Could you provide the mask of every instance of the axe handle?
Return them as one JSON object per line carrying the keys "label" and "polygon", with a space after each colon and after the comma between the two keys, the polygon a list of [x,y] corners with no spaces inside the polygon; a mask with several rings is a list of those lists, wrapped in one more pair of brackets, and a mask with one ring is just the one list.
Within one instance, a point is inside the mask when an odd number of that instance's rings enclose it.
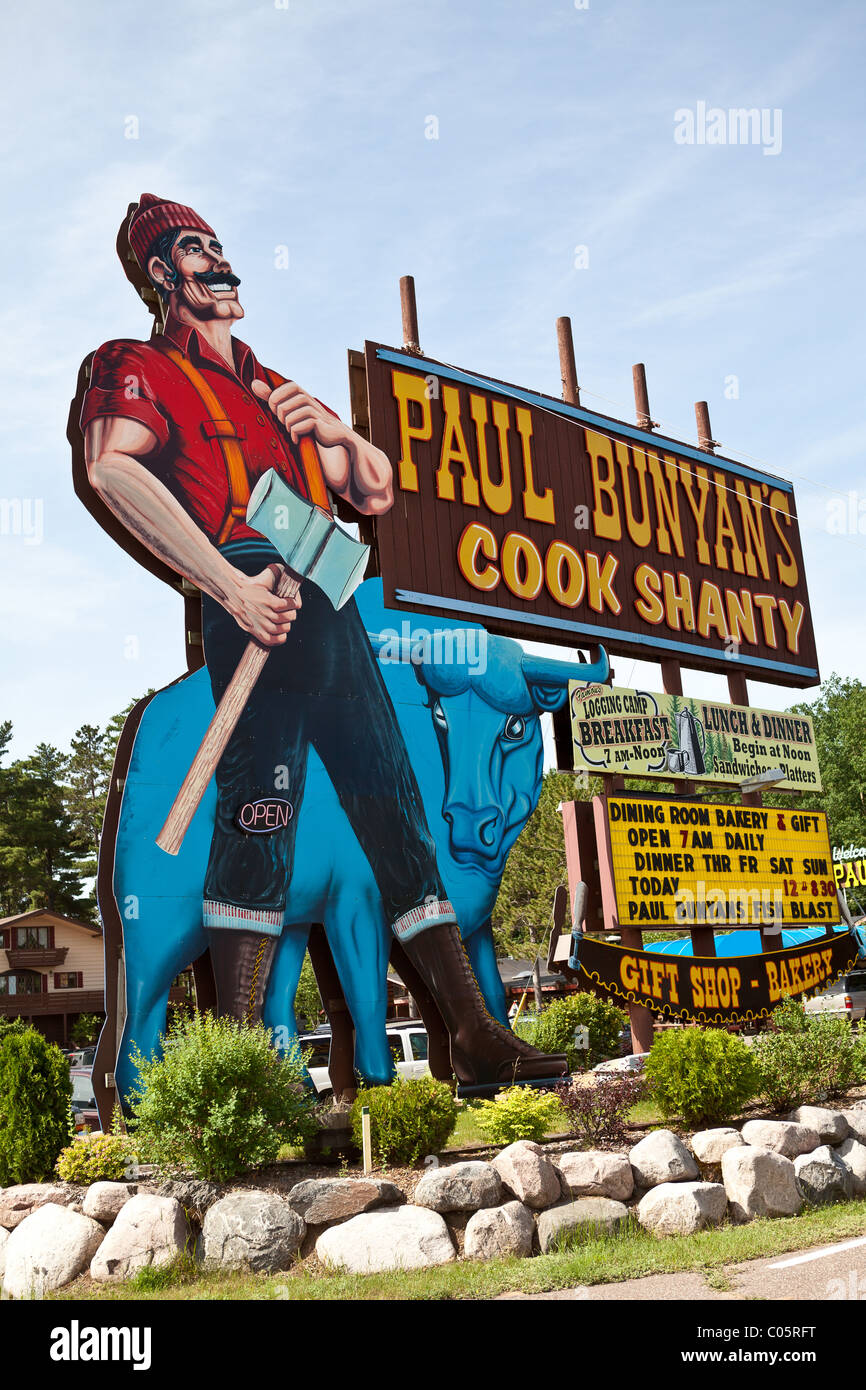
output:
{"label": "axe handle", "polygon": [[[156,841],[157,845],[170,855],[177,855],[190,824],[261,672],[271,649],[251,640],[248,644],[216,711]],[[294,597],[299,591],[301,579],[285,568],[273,592],[280,597]]]}

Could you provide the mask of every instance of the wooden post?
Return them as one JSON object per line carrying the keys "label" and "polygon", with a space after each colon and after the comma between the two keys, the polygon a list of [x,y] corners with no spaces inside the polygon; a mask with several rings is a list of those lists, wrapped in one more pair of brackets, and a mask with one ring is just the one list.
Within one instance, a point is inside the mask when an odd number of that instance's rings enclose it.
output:
{"label": "wooden post", "polygon": [[400,290],[403,332],[403,350],[413,353],[420,354],[419,335],[414,276],[407,275],[400,278]]}
{"label": "wooden post", "polygon": [[636,422],[639,428],[651,431],[655,426],[650,416],[645,369],[644,363],[633,364],[633,384],[636,408]]}
{"label": "wooden post", "polygon": [[560,316],[556,322],[563,400],[576,406],[580,405],[579,387],[577,377],[571,320],[569,316]]}
{"label": "wooden post", "polygon": [[369,1107],[365,1105],[362,1109],[362,1142],[363,1170],[366,1176],[372,1171],[371,1136],[371,1121]]}
{"label": "wooden post", "polygon": [[695,402],[695,413],[697,425],[698,447],[705,452],[714,453],[717,443],[712,437],[711,432],[708,405],[707,401]]}

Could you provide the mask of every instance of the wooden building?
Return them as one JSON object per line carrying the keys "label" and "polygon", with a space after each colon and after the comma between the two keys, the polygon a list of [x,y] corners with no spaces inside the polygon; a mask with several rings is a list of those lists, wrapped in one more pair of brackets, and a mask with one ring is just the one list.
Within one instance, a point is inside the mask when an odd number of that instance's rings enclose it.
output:
{"label": "wooden building", "polygon": [[35,1026],[52,1042],[67,1046],[71,1027],[81,1013],[104,1015],[104,958],[102,933],[99,927],[43,909],[37,909],[0,920],[0,1018],[19,1017]]}

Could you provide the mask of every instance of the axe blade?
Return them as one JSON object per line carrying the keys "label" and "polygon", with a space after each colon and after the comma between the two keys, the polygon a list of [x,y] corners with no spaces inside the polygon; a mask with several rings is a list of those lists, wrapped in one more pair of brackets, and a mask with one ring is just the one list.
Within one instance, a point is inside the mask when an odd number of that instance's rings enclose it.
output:
{"label": "axe blade", "polygon": [[305,580],[312,581],[326,596],[337,611],[346,603],[362,580],[367,566],[369,547],[355,540],[340,528],[332,516],[303,498],[286,484],[274,469],[269,469],[257,483],[249,499],[246,517],[248,525],[263,535],[275,546],[288,568]]}

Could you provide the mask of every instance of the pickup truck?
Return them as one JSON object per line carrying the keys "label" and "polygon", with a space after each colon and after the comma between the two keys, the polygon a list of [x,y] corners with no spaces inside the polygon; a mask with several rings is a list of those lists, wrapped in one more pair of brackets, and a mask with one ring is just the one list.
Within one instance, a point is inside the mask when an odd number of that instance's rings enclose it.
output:
{"label": "pickup truck", "polygon": [[866,965],[858,965],[846,975],[842,977],[824,993],[814,996],[806,1001],[805,1008],[808,1014],[828,1014],[836,1018],[842,1018],[851,1023],[855,1023],[863,1019],[866,1014]]}
{"label": "pickup truck", "polygon": [[[386,1030],[399,1075],[408,1078],[430,1074],[428,1062],[428,1035],[421,1022],[396,1025],[389,1025]],[[330,1099],[333,1093],[328,1069],[331,1039],[329,1030],[299,1035],[300,1049],[319,1099]]]}

